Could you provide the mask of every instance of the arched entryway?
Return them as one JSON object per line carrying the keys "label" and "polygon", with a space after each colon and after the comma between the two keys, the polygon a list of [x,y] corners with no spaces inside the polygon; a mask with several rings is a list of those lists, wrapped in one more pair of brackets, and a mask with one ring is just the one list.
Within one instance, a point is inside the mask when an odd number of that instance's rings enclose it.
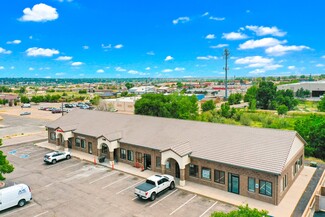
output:
{"label": "arched entryway", "polygon": [[64,146],[64,137],[62,133],[59,133],[57,136],[58,141],[58,145],[60,146]]}

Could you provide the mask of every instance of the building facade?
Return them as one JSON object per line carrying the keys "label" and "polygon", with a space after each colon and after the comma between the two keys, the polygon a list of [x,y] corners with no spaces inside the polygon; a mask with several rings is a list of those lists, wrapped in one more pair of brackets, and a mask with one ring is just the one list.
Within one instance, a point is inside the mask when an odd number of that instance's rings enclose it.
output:
{"label": "building facade", "polygon": [[47,125],[49,142],[67,148],[82,151],[97,156],[105,155],[112,164],[117,161],[125,163],[131,166],[172,175],[179,180],[180,185],[185,185],[186,180],[210,186],[214,188],[241,195],[277,205],[297,178],[303,168],[304,150],[304,141],[295,131],[284,131],[268,129],[261,129],[200,122],[132,115],[127,115],[95,111],[76,110]]}

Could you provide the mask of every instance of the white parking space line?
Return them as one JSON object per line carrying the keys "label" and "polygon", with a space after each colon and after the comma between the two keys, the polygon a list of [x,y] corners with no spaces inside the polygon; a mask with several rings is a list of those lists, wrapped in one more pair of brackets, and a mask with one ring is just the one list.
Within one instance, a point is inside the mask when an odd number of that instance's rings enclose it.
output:
{"label": "white parking space line", "polygon": [[49,169],[55,167],[57,167],[63,164],[63,165],[67,163],[69,161],[64,161],[62,162],[61,162],[54,164],[51,165],[46,167],[45,169]]}
{"label": "white parking space line", "polygon": [[[42,152],[38,154],[32,155],[29,157],[32,158],[38,156],[44,155],[48,152],[43,152],[42,150]],[[43,160],[43,159],[42,158],[42,160]]]}
{"label": "white parking space line", "polygon": [[110,184],[103,187],[101,188],[103,189],[108,188],[106,187],[112,186],[112,185],[121,181],[125,179],[130,177],[130,175],[128,175],[114,182],[110,183]]}
{"label": "white parking space line", "polygon": [[38,217],[43,215],[49,212],[50,211],[46,211],[44,212],[39,214],[34,216],[34,217]]}
{"label": "white parking space line", "polygon": [[177,189],[175,190],[164,197],[160,200],[157,201],[151,205],[149,206],[152,207],[154,206],[165,199],[173,194],[179,190]]}
{"label": "white parking space line", "polygon": [[51,183],[49,184],[43,187],[46,187],[44,188],[52,186],[54,183]]}
{"label": "white parking space line", "polygon": [[119,194],[131,188],[136,185],[137,185],[145,180],[142,180],[138,182],[120,191],[115,194]]}
{"label": "white parking space line", "polygon": [[32,207],[36,205],[36,203],[34,203],[29,205],[28,205],[22,208],[20,208],[18,209],[8,213],[4,215],[2,215],[2,217],[9,216],[10,215],[21,211]]}
{"label": "white parking space line", "polygon": [[217,201],[212,205],[203,213],[198,217],[200,217],[204,216],[206,213],[218,203],[218,201]]}
{"label": "white parking space line", "polygon": [[42,151],[40,150],[35,150],[37,151],[33,151],[24,153],[24,154],[28,154],[28,155],[38,152]]}
{"label": "white parking space line", "polygon": [[180,206],[172,212],[168,215],[172,215],[184,206],[197,196],[198,195],[194,195],[194,196]]}
{"label": "white parking space line", "polygon": [[138,198],[138,196],[136,196],[136,197],[132,199],[132,201]]}
{"label": "white parking space line", "polygon": [[90,182],[88,183],[91,184],[92,184],[105,178],[113,175],[117,173],[116,171],[112,172],[111,173],[97,179]]}
{"label": "white parking space line", "polygon": [[62,171],[69,168],[74,167],[78,165],[82,164],[82,162],[78,162],[78,163],[65,167],[58,170],[57,169],[58,173],[60,171]]}

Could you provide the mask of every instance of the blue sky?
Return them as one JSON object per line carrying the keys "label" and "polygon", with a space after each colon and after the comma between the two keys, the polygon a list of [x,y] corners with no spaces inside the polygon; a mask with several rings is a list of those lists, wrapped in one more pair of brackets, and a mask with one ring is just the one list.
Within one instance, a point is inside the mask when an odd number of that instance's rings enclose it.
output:
{"label": "blue sky", "polygon": [[224,76],[223,71],[224,60],[222,56],[223,48],[229,48],[231,55],[229,76],[271,76],[313,74],[325,74],[325,52],[323,2],[319,0],[309,1],[284,1],[274,0],[268,3],[258,0],[239,0],[235,1],[203,0],[172,1],[168,0],[117,1],[105,0],[45,0],[41,1],[27,0],[10,0],[0,4],[0,77],[85,78],[94,77],[98,78],[157,77],[217,77]]}

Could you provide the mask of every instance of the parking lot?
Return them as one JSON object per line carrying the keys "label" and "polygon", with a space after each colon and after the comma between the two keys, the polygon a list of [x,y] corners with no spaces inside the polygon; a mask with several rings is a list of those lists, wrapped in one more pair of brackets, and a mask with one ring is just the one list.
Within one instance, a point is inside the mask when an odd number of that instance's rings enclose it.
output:
{"label": "parking lot", "polygon": [[137,216],[194,216],[192,217],[210,216],[212,211],[229,211],[235,209],[235,207],[194,194],[177,189],[165,192],[157,197],[156,201],[145,201],[137,198],[134,194],[134,187],[145,180],[128,174],[90,163],[74,158],[60,162],[54,165],[48,165],[43,162],[43,156],[50,151],[31,144],[24,145],[5,147],[0,149],[6,154],[9,161],[14,164],[15,168],[14,172],[6,176],[8,180],[24,183],[31,187],[33,196],[33,200],[22,208],[13,208],[0,212],[1,216],[32,216],[36,217],[43,216]]}

